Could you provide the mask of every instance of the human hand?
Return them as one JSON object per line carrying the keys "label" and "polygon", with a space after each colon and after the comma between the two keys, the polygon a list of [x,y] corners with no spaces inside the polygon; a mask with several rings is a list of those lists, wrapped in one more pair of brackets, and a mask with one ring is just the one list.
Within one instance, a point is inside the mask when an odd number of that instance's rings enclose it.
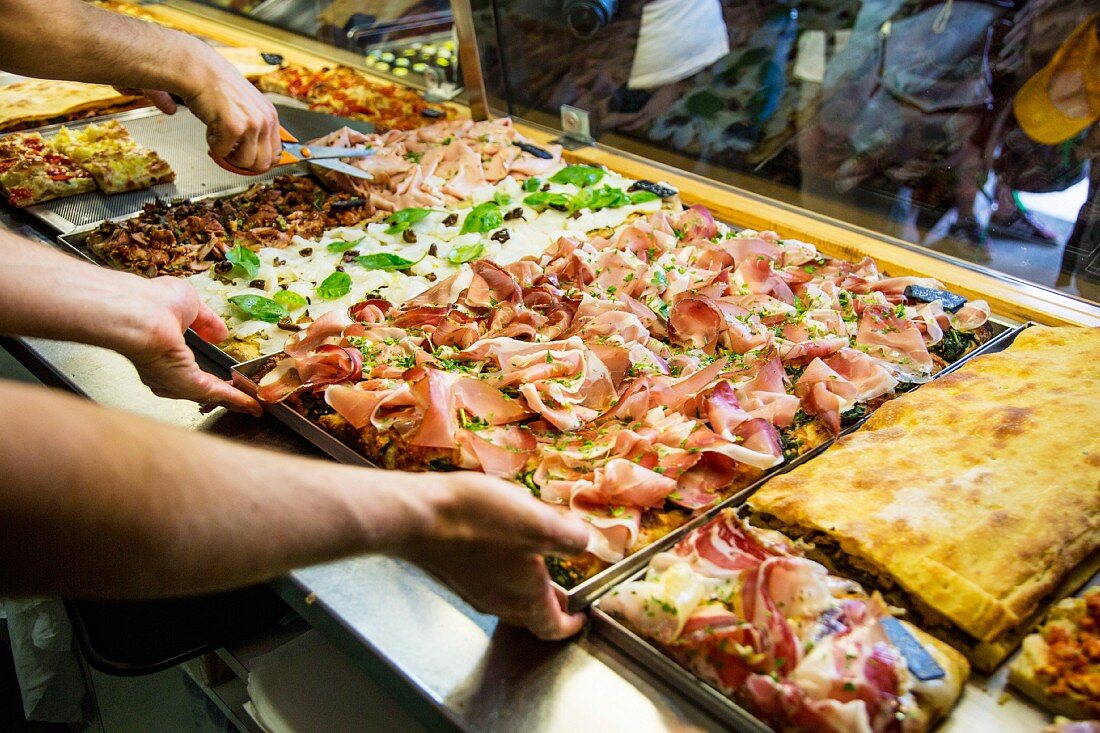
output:
{"label": "human hand", "polygon": [[585,551],[589,534],[588,526],[581,520],[528,496],[521,487],[480,473],[458,472],[437,475],[422,481],[430,509],[428,527],[397,548],[396,553],[412,561],[440,578],[480,611],[497,615],[506,623],[525,627],[542,639],[562,639],[577,633],[584,624],[584,615],[564,613],[553,588],[542,554],[573,556]]}
{"label": "human hand", "polygon": [[[273,167],[281,155],[282,146],[278,116],[272,103],[228,61],[205,44],[200,43],[196,51],[196,62],[201,71],[189,74],[190,85],[181,91],[181,95],[191,112],[207,125],[207,138],[210,156],[216,161],[258,173],[264,172]],[[162,92],[145,92],[156,106],[171,115],[175,110],[175,104]]]}
{"label": "human hand", "polygon": [[195,290],[188,284],[174,277],[161,277],[150,280],[134,277],[128,279],[126,287],[120,294],[120,300],[127,313],[126,323],[131,324],[113,346],[134,363],[143,382],[158,396],[193,400],[205,405],[218,405],[259,416],[263,410],[256,400],[226,382],[200,369],[182,334],[190,327],[202,338],[211,343],[219,343],[227,338],[228,332],[225,323],[200,300]]}

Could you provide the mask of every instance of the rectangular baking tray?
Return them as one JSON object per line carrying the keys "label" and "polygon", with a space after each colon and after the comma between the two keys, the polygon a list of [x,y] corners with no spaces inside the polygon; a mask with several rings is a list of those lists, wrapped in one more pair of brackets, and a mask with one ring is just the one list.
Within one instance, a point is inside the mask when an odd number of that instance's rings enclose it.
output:
{"label": "rectangular baking tray", "polygon": [[[769,727],[724,694],[682,667],[646,639],[641,637],[601,608],[602,600],[595,600],[590,609],[594,630],[656,677],[682,693],[720,721],[738,731],[769,732]],[[938,731],[996,731],[1000,733],[1037,730],[1042,723],[1033,726],[1034,719],[1046,720],[1049,716],[1021,693],[1007,690],[1009,660],[1005,660],[990,676],[972,675],[965,688],[963,696],[945,721],[937,726]],[[1027,322],[1021,326],[1006,330],[958,363],[959,365],[980,354],[995,353],[1007,349],[1019,333],[1035,324]],[[706,515],[679,529],[679,538],[712,518],[715,512]],[[623,583],[639,579],[646,574],[646,568],[640,568],[623,579]],[[1100,581],[1099,575],[1092,578],[1077,594]],[[723,508],[739,504],[735,497],[724,504]],[[661,542],[662,549],[669,549],[674,543]],[[747,498],[747,489],[741,497],[741,503]],[[945,370],[936,376],[955,370]]]}
{"label": "rectangular baking tray", "polygon": [[[59,235],[56,239],[59,247],[94,264],[111,269],[115,269],[86,246],[86,241],[90,233],[98,227],[99,222],[80,227],[68,233]],[[192,329],[188,328],[185,333],[185,339],[191,348],[217,365],[227,370],[239,362],[229,354],[198,336]],[[235,188],[218,192],[217,197],[228,197],[247,190],[253,183],[247,181],[244,185],[239,185]],[[125,216],[115,217],[111,221],[121,222],[134,217],[139,214],[135,212]],[[200,196],[189,199],[193,202],[216,196],[212,194],[208,196]]]}
{"label": "rectangular baking tray", "polygon": [[[557,588],[569,611],[581,611],[612,587],[645,566],[653,555],[671,546],[685,534],[706,521],[723,508],[740,505],[765,482],[772,477],[786,472],[818,455],[829,447],[835,439],[831,439],[790,461],[768,470],[759,478],[721,503],[701,514],[662,538],[570,589]],[[270,413],[304,438],[340,462],[364,466],[376,466],[368,459],[333,435],[284,403],[267,406]],[[1021,330],[1031,324],[1014,327],[1002,320],[990,319],[998,331],[990,341],[940,372],[932,380],[949,373],[974,357],[1002,348]],[[232,378],[237,387],[255,396],[257,386],[255,377],[271,359],[277,359],[281,353],[257,358],[231,367]],[[869,415],[841,432],[844,436],[855,430],[866,420]]]}

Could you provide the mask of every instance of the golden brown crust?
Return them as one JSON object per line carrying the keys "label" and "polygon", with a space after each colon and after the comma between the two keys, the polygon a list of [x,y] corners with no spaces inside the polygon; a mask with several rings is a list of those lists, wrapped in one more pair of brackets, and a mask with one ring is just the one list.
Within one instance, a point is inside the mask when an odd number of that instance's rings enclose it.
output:
{"label": "golden brown crust", "polygon": [[1073,567],[1100,546],[1100,348],[1100,329],[1034,327],[1021,334],[1006,352],[977,358],[956,372],[881,407],[862,429],[842,440],[816,460],[774,480],[749,501],[754,511],[773,516],[780,525],[824,532],[864,566],[870,566],[976,639],[993,643],[1035,611]]}
{"label": "golden brown crust", "polygon": [[138,96],[121,93],[109,86],[63,81],[31,79],[5,86],[0,91],[0,128],[6,129],[17,124],[49,119],[90,109],[106,109],[138,100]]}

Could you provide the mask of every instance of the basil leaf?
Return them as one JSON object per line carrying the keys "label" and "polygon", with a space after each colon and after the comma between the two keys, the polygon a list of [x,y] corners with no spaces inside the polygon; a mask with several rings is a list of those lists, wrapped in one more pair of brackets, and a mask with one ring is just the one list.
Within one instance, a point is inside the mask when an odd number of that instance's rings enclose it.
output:
{"label": "basil leaf", "polygon": [[478,242],[473,244],[456,247],[452,249],[447,258],[452,264],[460,264],[469,262],[478,259],[484,252],[484,246],[482,242]]}
{"label": "basil leaf", "polygon": [[358,242],[334,241],[327,245],[327,249],[329,252],[338,253],[345,252],[351,249],[358,244]]}
{"label": "basil leaf", "polygon": [[571,165],[563,168],[556,173],[549,179],[551,183],[566,184],[572,184],[580,187],[584,187],[597,184],[604,176],[604,170],[590,166],[580,165]]}
{"label": "basil leaf", "polygon": [[524,198],[523,203],[539,211],[543,211],[547,208],[553,208],[559,210],[568,210],[571,205],[571,201],[570,197],[562,193],[538,192]]}
{"label": "basil leaf", "polygon": [[503,226],[503,216],[500,207],[497,203],[490,201],[474,207],[467,216],[460,231],[461,234],[472,233],[485,233]]}
{"label": "basil leaf", "polygon": [[629,194],[630,202],[633,204],[638,204],[660,199],[660,197],[654,192],[646,190],[639,190]]}
{"label": "basil leaf", "polygon": [[275,323],[288,316],[288,309],[274,300],[262,296],[251,294],[242,294],[228,298],[229,302],[237,309],[250,318],[271,323]]}
{"label": "basil leaf", "polygon": [[233,265],[233,269],[228,273],[230,278],[236,279],[241,278],[253,278],[258,274],[260,266],[260,261],[257,255],[250,249],[242,245],[238,245],[226,253],[226,260]]}
{"label": "basil leaf", "polygon": [[574,196],[570,203],[572,210],[588,209],[596,211],[606,208],[618,208],[631,203],[629,196],[620,189],[609,186],[605,186],[601,188],[589,188],[583,189]]}
{"label": "basil leaf", "polygon": [[394,254],[388,253],[374,253],[376,254],[363,255],[356,258],[356,262],[369,270],[380,270],[384,271],[399,270],[404,270],[418,263],[421,260],[412,261]]}
{"label": "basil leaf", "polygon": [[499,206],[503,207],[508,205],[511,201],[511,197],[503,192],[496,192],[493,197],[492,201]]}
{"label": "basil leaf", "polygon": [[293,310],[306,307],[308,303],[305,297],[295,291],[289,290],[282,290],[275,293],[273,297],[275,301],[289,310]]}
{"label": "basil leaf", "polygon": [[411,226],[427,217],[433,210],[426,208],[406,208],[395,212],[385,219],[385,223],[391,224],[385,231],[386,234],[393,235],[400,234],[406,230]]}
{"label": "basil leaf", "polygon": [[345,272],[339,271],[335,271],[330,275],[318,286],[317,291],[318,296],[324,299],[337,299],[346,295],[350,292],[352,281],[351,276]]}
{"label": "basil leaf", "polygon": [[530,193],[537,191],[541,185],[540,179],[532,177],[525,180],[522,185],[523,191]]}

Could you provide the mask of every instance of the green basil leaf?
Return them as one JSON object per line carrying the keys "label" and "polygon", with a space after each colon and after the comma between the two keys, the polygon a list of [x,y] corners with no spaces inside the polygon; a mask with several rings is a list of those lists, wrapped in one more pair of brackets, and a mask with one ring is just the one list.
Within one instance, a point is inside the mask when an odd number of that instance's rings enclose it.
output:
{"label": "green basil leaf", "polygon": [[294,310],[308,306],[307,298],[296,292],[291,290],[282,290],[275,293],[273,297],[276,302],[282,305],[289,310]]}
{"label": "green basil leaf", "polygon": [[384,271],[399,270],[404,270],[416,264],[421,260],[412,261],[391,253],[374,253],[376,254],[363,255],[356,258],[356,262],[369,270],[380,270]]}
{"label": "green basil leaf", "polygon": [[571,165],[563,168],[553,175],[549,180],[554,183],[563,184],[572,184],[580,187],[584,187],[594,185],[600,181],[604,175],[604,171],[599,168],[583,165]]}
{"label": "green basil leaf", "polygon": [[242,294],[228,298],[229,302],[246,316],[252,319],[275,323],[288,316],[288,310],[281,304],[271,299],[262,296],[251,294]]}
{"label": "green basil leaf", "polygon": [[260,261],[256,253],[242,245],[238,245],[227,252],[225,259],[233,265],[233,270],[228,274],[232,279],[246,278],[253,278],[258,274],[260,266]]}
{"label": "green basil leaf", "polygon": [[501,207],[508,206],[511,202],[511,196],[507,195],[502,192],[496,192],[493,197],[492,201]]}
{"label": "green basil leaf", "polygon": [[620,189],[609,186],[583,189],[571,199],[571,208],[575,210],[588,209],[595,211],[607,208],[618,208],[629,204],[630,200],[626,193]]}
{"label": "green basil leaf", "polygon": [[570,209],[571,203],[570,197],[562,193],[538,192],[524,198],[523,203],[528,206],[539,211],[543,211],[547,208],[553,208],[559,210],[566,210]]}
{"label": "green basil leaf", "polygon": [[345,272],[339,271],[335,271],[330,275],[318,286],[317,291],[318,296],[324,299],[337,299],[346,295],[350,292],[352,281],[351,276]]}
{"label": "green basil leaf", "polygon": [[397,211],[385,219],[385,223],[391,224],[385,231],[386,234],[393,235],[400,234],[406,230],[411,226],[427,217],[433,210],[426,208],[406,208]]}
{"label": "green basil leaf", "polygon": [[490,201],[474,207],[467,216],[460,231],[461,234],[472,233],[486,233],[503,226],[503,216],[500,207],[497,203]]}
{"label": "green basil leaf", "polygon": [[530,193],[537,192],[541,185],[540,178],[532,177],[525,180],[522,185],[523,191]]}
{"label": "green basil leaf", "polygon": [[460,264],[469,262],[478,259],[484,252],[484,246],[482,242],[478,242],[473,244],[456,247],[452,249],[447,258],[452,264]]}
{"label": "green basil leaf", "polygon": [[633,192],[629,196],[631,204],[638,204],[660,199],[657,194],[646,190],[640,190]]}
{"label": "green basil leaf", "polygon": [[357,242],[338,241],[340,240],[331,242],[327,246],[327,251],[334,253],[339,253],[348,251],[358,244]]}

